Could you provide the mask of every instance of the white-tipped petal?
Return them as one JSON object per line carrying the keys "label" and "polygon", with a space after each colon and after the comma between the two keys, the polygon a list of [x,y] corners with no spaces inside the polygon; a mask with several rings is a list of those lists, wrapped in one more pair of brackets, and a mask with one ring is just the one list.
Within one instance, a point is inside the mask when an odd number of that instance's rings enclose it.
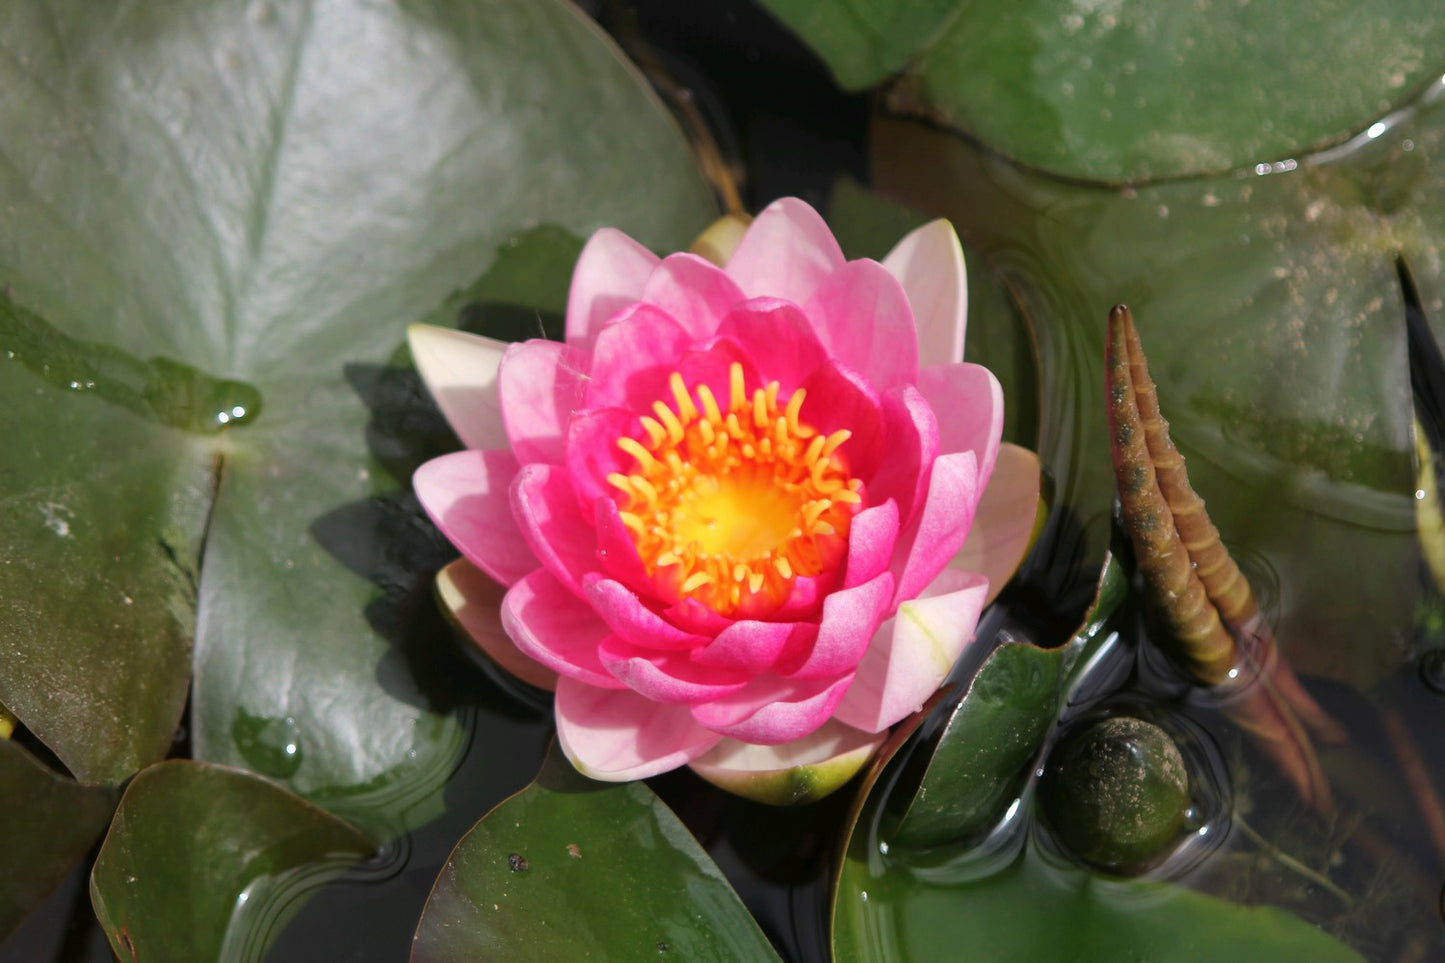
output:
{"label": "white-tipped petal", "polygon": [[920,364],[926,366],[962,361],[966,326],[967,304],[967,279],[962,248],[954,229],[947,220],[939,219],[919,227],[900,240],[882,263],[901,283],[912,307],[918,331]]}
{"label": "white-tipped petal", "polygon": [[719,787],[740,796],[770,805],[792,805],[812,802],[827,796],[850,780],[868,761],[886,738],[886,733],[866,733],[832,719],[810,735],[778,746],[755,745],[728,738],[688,764],[699,776]]}
{"label": "white-tipped petal", "polygon": [[408,328],[408,340],[412,356],[418,371],[448,422],[465,446],[472,449],[506,449],[509,445],[501,417],[497,385],[499,369],[506,344],[492,339],[438,326],[415,324]]}
{"label": "white-tipped petal", "polygon": [[507,589],[494,581],[465,559],[457,559],[438,572],[435,583],[437,596],[445,613],[499,666],[525,683],[549,691],[555,690],[558,674],[520,651],[503,630],[500,619],[500,606]]}
{"label": "white-tipped petal", "polygon": [[950,568],[983,573],[988,579],[989,588],[985,604],[992,602],[1020,565],[1037,532],[1041,494],[1041,466],[1036,454],[1016,445],[1005,443],[1000,446],[993,473],[979,503],[970,532],[962,548],[949,563]]}

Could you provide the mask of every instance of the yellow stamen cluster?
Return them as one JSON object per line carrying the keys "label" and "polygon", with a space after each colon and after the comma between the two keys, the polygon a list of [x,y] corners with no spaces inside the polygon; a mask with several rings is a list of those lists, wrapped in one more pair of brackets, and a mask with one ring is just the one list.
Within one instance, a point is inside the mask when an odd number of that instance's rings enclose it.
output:
{"label": "yellow stamen cluster", "polygon": [[741,364],[731,364],[728,406],[723,409],[707,384],[698,386],[694,397],[676,371],[668,380],[674,403],[654,402],[653,415],[639,417],[645,440],[623,437],[616,444],[636,461],[631,474],[612,473],[607,480],[623,494],[621,519],[630,531],[649,574],[667,579],[682,596],[694,598],[726,616],[734,614],[756,595],[776,604],[786,598],[795,577],[816,574],[839,560],[852,517],[860,502],[860,482],[849,476],[845,459],[838,449],[852,434],[844,429],[825,436],[799,418],[806,392],[795,390],[780,410],[778,382],[746,392]]}

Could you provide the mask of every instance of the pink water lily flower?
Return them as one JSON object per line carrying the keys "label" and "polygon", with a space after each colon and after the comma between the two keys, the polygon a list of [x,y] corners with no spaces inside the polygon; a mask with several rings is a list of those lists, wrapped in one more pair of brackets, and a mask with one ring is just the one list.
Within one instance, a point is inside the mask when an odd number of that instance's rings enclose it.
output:
{"label": "pink water lily flower", "polygon": [[443,572],[441,597],[495,660],[537,685],[554,685],[559,744],[579,770],[602,781],[642,778],[686,764],[722,785],[736,788],[753,775],[807,772],[835,784],[858,768],[892,726],[935,693],[973,633],[990,585],[980,566],[1006,578],[1022,553],[1037,502],[1037,470],[1017,469],[1022,497],[1003,493],[998,524],[965,550],[981,497],[1000,454],[1003,392],[987,368],[962,362],[966,293],[961,249],[950,225],[937,221],[906,236],[884,262],[846,259],[819,214],[798,199],[771,204],[748,228],[723,268],[686,252],[660,259],[619,231],[602,229],[584,246],[569,291],[565,343],[537,340],[509,345],[440,328],[415,327],[409,337],[419,371],[467,449],[429,461],[414,476],[423,507],[471,565]]}

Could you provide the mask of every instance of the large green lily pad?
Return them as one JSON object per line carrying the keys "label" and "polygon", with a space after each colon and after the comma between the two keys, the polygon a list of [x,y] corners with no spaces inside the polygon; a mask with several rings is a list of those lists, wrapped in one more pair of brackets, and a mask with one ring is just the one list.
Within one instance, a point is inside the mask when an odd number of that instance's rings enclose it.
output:
{"label": "large green lily pad", "polygon": [[1288,158],[1342,141],[1363,129],[1441,75],[1438,51],[1445,38],[1445,10],[1427,0],[1364,4],[1350,0],[1289,0],[1285,2],[1079,3],[1074,0],[1031,0],[1003,4],[948,0],[764,0],[766,4],[824,58],[845,88],[864,89],[901,75],[891,92],[891,105],[961,130],[1022,163],[1071,177],[1132,182],[1219,172]]}
{"label": "large green lily pad", "polygon": [[721,873],[683,824],[643,783],[603,784],[581,776],[554,746],[535,783],[493,810],[459,843],[437,881],[418,929],[412,956],[413,963],[450,963],[492,958],[521,961],[682,959],[689,960],[778,960],[777,955]]}
{"label": "large green lily pad", "polygon": [[1107,546],[1113,483],[1103,411],[1103,335],[1108,307],[1121,300],[1132,307],[1166,415],[1197,490],[1277,625],[1277,635],[1296,668],[1367,686],[1400,663],[1414,614],[1414,580],[1399,577],[1415,565],[1412,415],[1397,257],[1405,255],[1434,303],[1441,295],[1439,168],[1445,98],[1434,94],[1358,145],[1246,176],[1171,182],[1126,191],[1069,184],[1021,170],[946,133],[898,120],[878,125],[876,168],[884,188],[926,210],[953,215],[963,234],[1010,289],[1038,339],[1043,407],[1039,454],[1058,480],[1058,499],[1079,521],[1081,558],[1100,557]]}
{"label": "large green lily pad", "polygon": [[1324,932],[1283,911],[1270,907],[1242,906],[1166,883],[1113,879],[1051,862],[1033,846],[990,866],[959,856],[947,864],[910,868],[870,850],[866,831],[855,835],[840,877],[834,911],[834,955],[841,960],[923,963],[934,960],[1027,963],[1042,960],[1148,960],[1152,963],[1194,963],[1201,960],[1229,960],[1235,963],[1273,963],[1282,959],[1358,963],[1362,957]]}
{"label": "large green lily pad", "polygon": [[96,913],[118,959],[192,963],[203,960],[259,961],[270,936],[297,907],[298,897],[368,855],[372,846],[357,830],[272,783],[248,773],[209,764],[178,760],[146,768],[128,786],[91,874],[91,894]]}
{"label": "large green lily pad", "polygon": [[611,223],[658,247],[680,247],[711,218],[712,204],[680,133],[648,89],[591,22],[561,2],[285,3],[159,2],[112,5],[24,0],[0,11],[0,125],[8,132],[0,177],[0,351],[0,426],[13,455],[0,461],[6,565],[0,567],[0,699],[85,782],[116,783],[169,748],[193,665],[193,753],[270,775],[383,833],[421,817],[417,800],[444,778],[466,738],[444,685],[428,677],[398,613],[426,595],[418,581],[445,551],[399,491],[419,452],[374,451],[367,443],[378,381],[405,328],[480,276],[512,239],[547,221],[580,236]]}

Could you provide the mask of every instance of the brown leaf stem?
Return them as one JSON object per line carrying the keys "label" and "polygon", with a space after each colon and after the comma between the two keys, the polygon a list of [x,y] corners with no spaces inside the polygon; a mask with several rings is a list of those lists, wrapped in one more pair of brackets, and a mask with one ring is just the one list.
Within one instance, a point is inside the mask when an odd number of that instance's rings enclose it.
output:
{"label": "brown leaf stem", "polygon": [[1120,304],[1111,311],[1106,346],[1107,407],[1122,521],[1134,544],[1137,565],[1168,633],[1161,641],[1197,680],[1225,694],[1224,711],[1272,757],[1305,800],[1323,811],[1330,808],[1330,790],[1305,726],[1323,738],[1341,740],[1345,733],[1309,696],[1278,651],[1266,619],[1261,614],[1247,580],[1228,553],[1200,498],[1189,483],[1184,460],[1170,439],[1140,340],[1128,308]]}

